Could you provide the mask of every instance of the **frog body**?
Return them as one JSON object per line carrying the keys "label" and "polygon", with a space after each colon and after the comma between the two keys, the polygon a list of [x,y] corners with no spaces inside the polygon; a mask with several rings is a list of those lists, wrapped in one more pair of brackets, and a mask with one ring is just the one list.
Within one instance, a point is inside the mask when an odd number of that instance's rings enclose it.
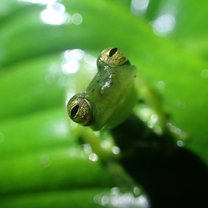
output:
{"label": "frog body", "polygon": [[[178,152],[178,147],[175,143],[175,138],[182,142],[183,135],[182,131],[171,124],[168,120],[166,112],[162,104],[160,97],[139,72],[135,83],[136,69],[117,48],[103,50],[97,60],[97,65],[98,71],[86,89],[86,90],[73,96],[69,101],[67,107],[68,113],[72,120],[85,126],[90,126],[94,130],[100,130],[103,128],[109,128],[109,131],[101,131],[97,134],[89,128],[84,128],[81,137],[85,143],[90,144],[92,149],[108,170],[117,185],[123,192],[131,190],[136,197],[134,191],[137,184],[134,179],[139,182],[140,170],[135,172],[138,163],[142,164],[140,168],[146,167],[147,174],[150,169],[145,165],[159,161],[160,164],[169,164]],[[110,146],[106,147],[102,141],[110,141],[109,136],[111,140]],[[153,165],[153,173],[156,167],[158,173],[157,165]],[[149,185],[149,173],[147,175],[148,187]],[[158,174],[156,178],[158,182]],[[110,134],[105,135],[106,132]]]}
{"label": "frog body", "polygon": [[116,47],[112,49],[105,49],[100,55],[97,61],[98,71],[94,77],[85,91],[77,94],[70,99],[67,106],[68,113],[72,120],[85,126],[91,126],[95,130],[99,130],[102,128],[112,128],[120,123],[126,119],[133,107],[136,103],[137,99],[137,94],[134,85],[134,80],[136,76],[136,68],[132,65],[130,63]]}

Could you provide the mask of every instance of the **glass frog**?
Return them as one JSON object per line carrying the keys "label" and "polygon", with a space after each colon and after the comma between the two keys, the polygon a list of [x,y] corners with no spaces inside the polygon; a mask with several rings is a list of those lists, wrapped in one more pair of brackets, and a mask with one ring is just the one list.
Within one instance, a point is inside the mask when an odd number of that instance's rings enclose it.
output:
{"label": "glass frog", "polygon": [[95,130],[99,130],[103,128],[112,128],[117,125],[125,119],[129,114],[136,102],[137,98],[136,92],[134,84],[134,79],[136,75],[136,71],[135,67],[131,65],[124,55],[116,48],[111,49],[107,49],[102,52],[97,60],[98,72],[90,83],[86,90],[86,91],[77,94],[71,98],[67,105],[68,113],[72,120],[85,126],[91,126]]}
{"label": "glass frog", "polygon": [[[118,48],[107,48],[101,52],[97,59],[97,73],[89,84],[85,91],[76,94],[67,102],[67,111],[69,116],[73,121],[82,125],[91,127],[93,130],[103,132],[103,130],[108,130],[113,137],[118,134],[112,131],[115,129],[133,115],[143,122],[139,129],[146,133],[141,133],[141,137],[145,136],[145,140],[150,131],[151,133],[151,138],[155,138],[153,134],[158,135],[162,135],[169,130],[167,130],[167,118],[166,113],[161,104],[160,98],[158,95],[145,80],[143,77]],[[122,168],[115,161],[115,155],[109,152],[114,152],[112,151],[106,150],[102,147],[99,136],[88,128],[84,128],[82,136],[85,143],[87,143],[91,145],[93,151],[97,154],[99,158],[115,176],[126,187],[130,187],[133,191],[134,184]],[[155,146],[155,141],[150,141],[150,145]],[[122,145],[117,147],[123,149]],[[144,143],[144,140],[140,140]]]}
{"label": "glass frog", "polygon": [[142,75],[138,73],[135,66],[130,63],[130,62],[118,48],[107,48],[101,52],[97,60],[97,64],[98,72],[92,80],[86,90],[73,96],[68,102],[67,109],[69,117],[75,122],[83,125],[84,126],[91,126],[93,130],[111,129],[121,123],[134,111],[147,125],[158,133],[161,133],[165,127],[165,118],[166,120],[165,112],[161,106],[159,97],[151,88],[145,80]]}
{"label": "glass frog", "polygon": [[[72,120],[78,123],[92,128],[83,128],[83,138],[84,142],[88,143],[112,176],[121,193],[126,192],[132,192],[133,200],[139,195],[133,190],[140,184],[145,192],[152,207],[161,207],[161,203],[169,207],[169,203],[171,198],[171,205],[175,203],[173,207],[183,207],[190,203],[190,195],[196,199],[196,205],[203,198],[202,195],[207,188],[201,189],[204,185],[207,178],[207,169],[196,156],[183,147],[183,139],[187,137],[180,129],[176,127],[169,121],[169,117],[162,104],[161,98],[136,68],[129,61],[118,48],[107,48],[101,52],[97,60],[97,73],[88,86],[86,90],[73,96],[68,102],[67,109],[68,113]],[[108,131],[112,137],[121,153],[116,157],[101,146],[102,135],[89,130],[92,129],[101,132]],[[197,181],[192,179],[197,177]],[[199,178],[202,179],[199,183]]]}

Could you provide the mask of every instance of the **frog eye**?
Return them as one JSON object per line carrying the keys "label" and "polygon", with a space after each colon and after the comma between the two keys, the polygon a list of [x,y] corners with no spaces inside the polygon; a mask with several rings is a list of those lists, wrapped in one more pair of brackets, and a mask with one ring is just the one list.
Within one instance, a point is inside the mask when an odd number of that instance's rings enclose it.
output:
{"label": "frog eye", "polygon": [[99,69],[105,67],[106,65],[112,67],[120,66],[125,64],[129,64],[129,62],[128,60],[121,51],[120,49],[116,48],[108,48],[104,50],[103,50],[100,55],[97,61],[97,65]]}
{"label": "frog eye", "polygon": [[67,111],[70,118],[75,122],[81,124],[85,126],[90,125],[90,124],[92,120],[92,111],[91,106],[88,100],[82,96],[78,95],[74,95],[69,101],[67,105]]}

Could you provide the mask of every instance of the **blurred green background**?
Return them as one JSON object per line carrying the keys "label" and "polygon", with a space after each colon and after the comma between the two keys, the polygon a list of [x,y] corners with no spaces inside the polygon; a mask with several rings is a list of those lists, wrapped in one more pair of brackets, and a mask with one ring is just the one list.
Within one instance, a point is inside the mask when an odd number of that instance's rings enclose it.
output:
{"label": "blurred green background", "polygon": [[[75,92],[85,87],[96,71],[96,57],[103,48],[114,46],[121,48],[130,60],[163,97],[164,104],[170,113],[172,122],[178,127],[176,131],[183,130],[189,136],[185,143],[186,148],[198,156],[204,163],[208,164],[208,61],[208,5],[207,0],[114,0],[59,0],[0,0],[0,7],[0,207],[120,207],[112,203],[110,195],[104,195],[103,199],[99,194],[108,192],[114,185],[112,178],[106,169],[99,163],[99,159],[94,157],[89,147],[80,146],[77,139],[80,135],[82,130],[76,125],[70,122],[67,116],[65,106],[66,100]],[[144,202],[136,207],[146,207]]]}

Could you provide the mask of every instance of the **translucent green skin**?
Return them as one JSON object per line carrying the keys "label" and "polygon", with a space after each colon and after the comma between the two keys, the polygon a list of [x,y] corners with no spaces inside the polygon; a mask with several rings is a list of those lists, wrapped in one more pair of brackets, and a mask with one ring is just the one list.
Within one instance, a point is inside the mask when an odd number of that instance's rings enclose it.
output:
{"label": "translucent green skin", "polygon": [[136,91],[134,87],[134,79],[136,76],[136,69],[129,62],[120,66],[113,67],[107,66],[99,68],[97,73],[87,88],[83,93],[76,94],[71,100],[75,100],[80,97],[87,100],[91,107],[92,118],[89,123],[84,124],[90,126],[95,130],[99,130],[102,128],[112,128],[116,126],[127,118],[131,112],[133,107],[136,103],[137,99]]}
{"label": "translucent green skin", "polygon": [[94,78],[89,85],[86,91],[86,98],[90,101],[93,111],[93,115],[94,121],[93,119],[92,125],[93,129],[99,129],[103,127],[111,128],[117,125],[123,121],[128,116],[136,102],[137,97],[134,88],[134,79],[136,75],[136,71],[134,66],[128,65],[124,65],[114,68],[100,69]]}

